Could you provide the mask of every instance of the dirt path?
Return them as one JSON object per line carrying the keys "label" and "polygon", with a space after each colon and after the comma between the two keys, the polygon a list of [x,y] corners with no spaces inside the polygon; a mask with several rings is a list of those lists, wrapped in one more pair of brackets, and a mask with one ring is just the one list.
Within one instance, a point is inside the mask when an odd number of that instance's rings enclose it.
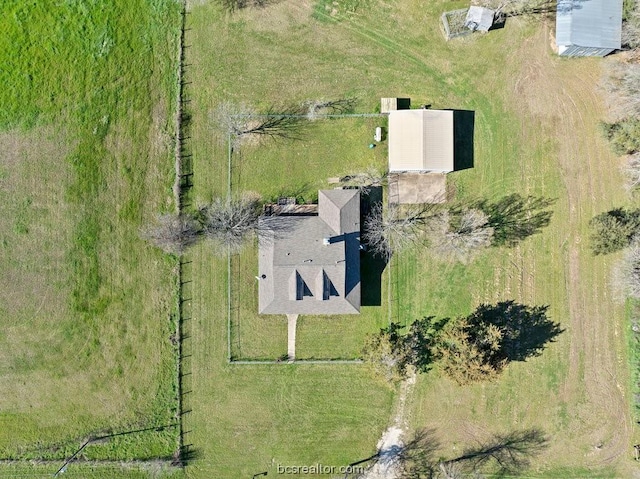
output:
{"label": "dirt path", "polygon": [[[598,83],[602,61],[578,59],[574,62],[552,57],[547,53],[549,38],[547,29],[525,43],[517,54],[531,59],[514,78],[514,96],[522,101],[521,110],[533,120],[543,120],[554,130],[558,145],[557,163],[565,190],[568,209],[568,224],[562,229],[568,233],[562,240],[569,318],[567,329],[570,339],[568,374],[559,391],[561,399],[572,408],[569,427],[573,435],[580,434],[582,443],[588,440],[593,449],[582,458],[583,465],[610,465],[624,454],[629,454],[632,427],[628,401],[625,395],[626,368],[619,320],[614,319],[623,312],[614,304],[608,289],[608,268],[601,265],[608,258],[593,258],[589,252],[586,225],[592,216],[613,206],[613,202],[618,201],[621,184],[616,163],[597,130],[597,122],[605,116],[602,100],[594,86]],[[528,259],[518,250],[516,262],[531,272]]]}
{"label": "dirt path", "polygon": [[377,445],[379,459],[374,465],[365,475],[363,479],[394,479],[399,476],[399,471],[397,467],[397,456],[403,445],[404,435],[408,432],[406,406],[408,401],[410,401],[416,380],[416,375],[414,374],[400,384],[400,390],[397,399],[391,426],[385,431]]}

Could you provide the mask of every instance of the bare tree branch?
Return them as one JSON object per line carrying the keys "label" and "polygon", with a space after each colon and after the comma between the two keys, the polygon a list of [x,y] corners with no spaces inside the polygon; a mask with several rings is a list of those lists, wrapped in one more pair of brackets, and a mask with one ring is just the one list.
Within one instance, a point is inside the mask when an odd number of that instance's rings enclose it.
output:
{"label": "bare tree branch", "polygon": [[479,250],[490,246],[493,238],[494,230],[488,223],[488,215],[480,210],[476,209],[469,209],[461,212],[458,218],[445,211],[440,217],[440,228],[434,228],[434,242],[439,253],[466,264]]}
{"label": "bare tree branch", "polygon": [[394,253],[398,253],[426,239],[426,226],[438,216],[439,206],[435,204],[412,205],[402,206],[391,204],[385,209],[382,203],[378,203],[372,208],[370,213],[365,220],[363,238],[365,242],[374,254],[388,258]]}
{"label": "bare tree branch", "polygon": [[257,199],[244,197],[240,199],[216,199],[210,204],[199,209],[199,216],[203,231],[203,235],[214,244],[216,253],[223,254],[228,251],[235,255],[241,250],[248,239],[255,234],[258,227],[258,222],[260,211]]}
{"label": "bare tree branch", "polygon": [[302,130],[306,119],[305,112],[301,107],[295,106],[276,107],[272,106],[261,112],[243,103],[237,104],[229,102],[222,102],[212,114],[212,120],[224,133],[230,135],[234,146],[241,144],[243,140],[264,138],[279,139],[301,139]]}
{"label": "bare tree branch", "polygon": [[514,16],[531,15],[552,13],[556,11],[556,0],[479,0],[474,3],[480,6],[494,10],[499,13],[503,13],[508,16]]}
{"label": "bare tree branch", "polygon": [[226,10],[230,12],[235,12],[233,11],[254,7],[262,8],[267,6],[270,4],[276,3],[277,0],[218,0],[218,3]]}
{"label": "bare tree branch", "polygon": [[634,190],[640,187],[640,153],[636,153],[627,157],[627,162],[623,169],[623,172],[626,178],[626,183],[625,185],[628,190]]}
{"label": "bare tree branch", "polygon": [[621,258],[612,271],[612,287],[621,299],[628,297],[640,299],[640,239],[636,237],[632,241],[630,245],[624,252],[623,258]]}
{"label": "bare tree branch", "polygon": [[387,173],[381,173],[375,167],[371,166],[361,172],[345,176],[340,178],[340,183],[343,187],[356,188],[360,190],[361,195],[367,195],[371,192],[372,188],[381,187],[386,184],[387,177]]}
{"label": "bare tree branch", "polygon": [[322,100],[324,99],[306,101],[303,105],[307,110],[307,119],[313,121],[324,115],[331,114],[345,114],[353,112],[354,108],[357,103],[357,98],[343,98],[345,99],[331,100]]}
{"label": "bare tree branch", "polygon": [[603,87],[607,93],[608,103],[614,119],[619,120],[626,117],[640,114],[640,64],[634,63],[625,63],[610,61],[605,63],[606,71],[603,81]]}
{"label": "bare tree branch", "polygon": [[198,223],[191,217],[186,215],[168,214],[158,215],[156,224],[145,227],[141,232],[141,237],[167,253],[180,256],[190,246],[196,243],[200,233]]}

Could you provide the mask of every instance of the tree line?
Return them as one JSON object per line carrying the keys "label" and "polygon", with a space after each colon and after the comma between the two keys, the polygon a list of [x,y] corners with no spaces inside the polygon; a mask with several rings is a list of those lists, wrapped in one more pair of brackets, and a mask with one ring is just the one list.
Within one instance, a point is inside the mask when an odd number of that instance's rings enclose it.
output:
{"label": "tree line", "polygon": [[203,239],[211,243],[215,254],[238,253],[249,239],[255,235],[259,227],[259,219],[261,211],[261,206],[258,198],[247,196],[236,199],[214,199],[211,203],[202,206],[192,213],[167,213],[158,215],[155,222],[143,228],[141,232],[141,237],[153,245],[172,255],[180,256],[191,246]]}

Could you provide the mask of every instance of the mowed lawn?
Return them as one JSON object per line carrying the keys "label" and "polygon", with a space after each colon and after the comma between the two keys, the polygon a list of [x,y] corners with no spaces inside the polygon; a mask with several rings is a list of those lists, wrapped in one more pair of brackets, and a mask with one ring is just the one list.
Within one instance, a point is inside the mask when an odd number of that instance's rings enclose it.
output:
{"label": "mowed lawn", "polygon": [[[180,6],[172,0],[96,2],[73,2],[8,0],[0,4],[0,202],[0,458],[65,460],[89,437],[164,426],[168,427],[123,435],[84,449],[84,457],[115,460],[167,458],[177,449],[176,353],[169,336],[176,330],[173,318],[177,303],[176,262],[150,247],[139,238],[139,229],[157,213],[175,208],[171,188],[174,176],[173,141]],[[58,466],[50,465],[48,475]]]}
{"label": "mowed lawn", "polygon": [[[420,377],[405,409],[410,429],[434,428],[446,459],[495,435],[537,427],[548,437],[548,447],[532,460],[529,477],[629,477],[632,467],[633,428],[626,347],[628,333],[623,306],[614,302],[607,286],[614,257],[593,257],[588,250],[588,220],[599,212],[627,203],[616,159],[598,133],[597,123],[606,113],[597,89],[602,63],[600,59],[559,59],[550,52],[550,26],[539,20],[509,19],[505,29],[445,43],[438,26],[441,11],[465,6],[464,2],[361,2],[356,14],[348,14],[337,1],[333,18],[311,1],[282,1],[265,9],[226,14],[210,3],[194,1],[188,18],[188,91],[193,122],[190,145],[194,155],[194,201],[202,202],[227,193],[227,143],[211,119],[222,101],[242,102],[263,108],[321,98],[359,97],[358,112],[374,112],[381,96],[411,97],[414,105],[475,110],[475,168],[448,176],[458,199],[496,201],[513,192],[551,199],[553,215],[549,226],[511,247],[489,249],[469,265],[445,263],[424,250],[393,257],[390,276],[392,317],[407,324],[423,316],[453,317],[470,313],[479,303],[511,299],[528,305],[549,305],[548,318],[560,323],[565,331],[538,356],[510,366],[496,383],[461,388],[434,372]],[[187,472],[190,477],[248,477],[261,471],[277,474],[276,465],[326,464],[340,466],[371,455],[393,414],[392,393],[357,366],[294,365],[248,366],[226,364],[227,259],[216,259],[206,244],[189,254],[193,273],[192,318],[189,325],[192,376],[185,438],[199,453]],[[238,153],[242,169],[231,172],[234,191],[252,190],[269,197],[283,192],[322,188],[326,179],[370,163],[368,153],[359,139],[343,144],[354,129],[335,129],[333,120],[326,131],[311,124],[303,140],[247,146]],[[254,348],[266,356],[283,350],[285,337],[282,317],[260,330],[269,318],[253,318]],[[300,335],[312,357],[316,341],[337,342],[337,349],[351,350],[336,328],[320,326],[321,318],[302,319]],[[323,146],[331,157],[338,143],[344,164],[322,163]],[[373,331],[387,314],[380,307],[367,327]],[[246,309],[255,308],[252,286],[246,283]],[[250,278],[251,253],[244,253],[245,277]],[[364,333],[345,327],[345,335]]]}

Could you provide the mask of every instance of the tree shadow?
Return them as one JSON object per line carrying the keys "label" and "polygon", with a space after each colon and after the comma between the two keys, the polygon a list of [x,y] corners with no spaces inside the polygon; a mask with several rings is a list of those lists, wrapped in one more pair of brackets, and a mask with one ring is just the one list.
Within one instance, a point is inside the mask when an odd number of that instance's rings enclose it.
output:
{"label": "tree shadow", "polygon": [[526,361],[527,358],[540,355],[546,344],[554,341],[556,337],[564,331],[559,324],[548,319],[546,313],[549,306],[528,306],[509,300],[492,305],[482,304],[467,318],[471,330],[482,325],[494,325],[501,333],[500,347],[497,358],[509,361]]}
{"label": "tree shadow", "polygon": [[230,13],[237,11],[242,10],[253,8],[265,8],[271,5],[278,4],[281,0],[219,0],[219,3],[222,8]]}
{"label": "tree shadow", "polygon": [[349,464],[348,472],[343,478],[348,479],[361,479],[368,476],[366,472],[363,476],[360,468],[354,467],[367,464],[368,474],[373,468],[377,473],[376,477],[389,475],[400,478],[433,478],[437,467],[437,451],[440,447],[440,443],[436,438],[436,429],[425,429],[415,431],[413,437],[404,443],[395,444],[379,450],[373,455]]}
{"label": "tree shadow", "polygon": [[411,439],[406,442],[399,451],[398,457],[400,473],[399,476],[403,478],[432,478],[436,473],[438,463],[437,452],[441,445],[436,436],[436,429],[429,429],[425,428],[416,431]]}
{"label": "tree shadow", "polygon": [[[372,250],[361,251],[360,265],[361,271],[361,306],[381,306],[382,290],[382,275],[388,263],[388,258],[380,255],[376,255]],[[368,187],[368,194],[361,195],[360,224],[364,225],[366,219],[374,207],[382,202],[383,195],[381,186]]]}
{"label": "tree shadow", "polygon": [[445,462],[449,464],[462,463],[464,467],[476,472],[484,468],[491,468],[499,475],[512,474],[520,472],[530,466],[531,459],[538,455],[548,447],[548,439],[540,429],[528,429],[521,431],[514,431],[504,435],[495,435],[489,440],[475,447],[464,450],[463,455]]}
{"label": "tree shadow", "polygon": [[473,206],[483,211],[488,217],[488,223],[494,230],[492,245],[513,247],[519,242],[534,234],[538,233],[550,223],[553,212],[545,209],[555,204],[556,199],[529,196],[525,197],[517,193],[505,196],[497,201],[492,201],[485,199],[477,201]]}
{"label": "tree shadow", "polygon": [[194,446],[190,444],[186,444],[180,448],[173,454],[172,461],[172,465],[180,467],[185,467],[191,465],[195,461],[203,457],[201,449],[193,447]]}

